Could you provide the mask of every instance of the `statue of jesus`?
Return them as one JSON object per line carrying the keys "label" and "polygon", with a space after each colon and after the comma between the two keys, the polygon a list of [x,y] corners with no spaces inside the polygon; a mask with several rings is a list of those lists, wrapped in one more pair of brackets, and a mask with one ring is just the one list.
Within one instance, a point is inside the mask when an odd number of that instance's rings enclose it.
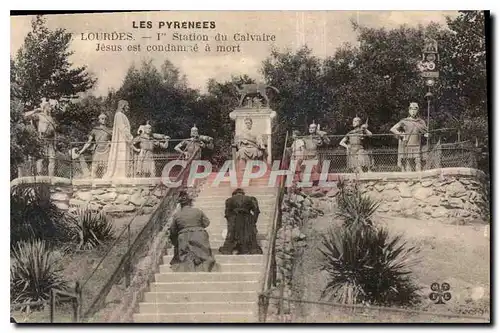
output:
{"label": "statue of jesus", "polygon": [[131,167],[133,158],[132,145],[133,136],[132,135],[129,121],[126,115],[129,110],[129,103],[124,100],[119,100],[117,111],[115,114],[112,134],[111,145],[110,147],[106,173],[102,179],[125,178],[131,176]]}

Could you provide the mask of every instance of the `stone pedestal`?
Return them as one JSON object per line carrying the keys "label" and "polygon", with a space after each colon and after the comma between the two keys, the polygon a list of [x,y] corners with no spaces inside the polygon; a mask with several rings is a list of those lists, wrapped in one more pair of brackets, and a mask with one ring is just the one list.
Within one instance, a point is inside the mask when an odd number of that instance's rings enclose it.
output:
{"label": "stone pedestal", "polygon": [[253,122],[252,131],[255,135],[261,135],[267,144],[267,163],[272,163],[272,122],[276,115],[276,112],[269,108],[238,108],[229,114],[230,118],[235,121],[235,137],[239,136],[245,128],[245,124],[244,121],[246,117],[251,118]]}

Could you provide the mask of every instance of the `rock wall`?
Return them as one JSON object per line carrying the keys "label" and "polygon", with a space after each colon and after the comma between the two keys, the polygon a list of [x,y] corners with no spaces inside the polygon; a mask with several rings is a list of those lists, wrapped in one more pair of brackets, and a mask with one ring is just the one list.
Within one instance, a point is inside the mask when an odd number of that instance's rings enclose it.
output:
{"label": "rock wall", "polygon": [[[304,193],[295,189],[290,189],[289,193],[285,194],[282,204],[281,226],[277,231],[275,248],[276,276],[276,283],[277,287],[272,294],[275,296],[281,296],[287,298],[292,298],[292,292],[291,288],[296,259],[301,255],[301,251],[306,245],[306,236],[301,230],[309,218],[314,218],[324,213],[313,206],[313,200]],[[270,321],[278,313],[279,301],[273,300],[270,304],[270,312],[271,316]],[[291,310],[289,302],[283,302],[282,314],[289,315]]]}
{"label": "rock wall", "polygon": [[[356,180],[363,192],[380,201],[379,212],[398,215],[412,216],[420,218],[454,218],[488,220],[489,192],[487,188],[489,183],[485,174],[478,170],[463,168],[450,168],[426,171],[419,173],[394,173],[390,174],[376,173],[361,175],[357,178],[352,175],[338,175],[349,183]],[[324,197],[326,201],[334,202],[338,191],[335,187],[327,190],[318,190],[310,194],[314,197]]]}

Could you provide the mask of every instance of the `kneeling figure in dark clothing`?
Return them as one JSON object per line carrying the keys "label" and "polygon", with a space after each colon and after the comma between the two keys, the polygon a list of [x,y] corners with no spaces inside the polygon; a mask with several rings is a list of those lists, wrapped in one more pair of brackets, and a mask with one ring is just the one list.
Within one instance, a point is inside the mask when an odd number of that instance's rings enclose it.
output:
{"label": "kneeling figure in dark clothing", "polygon": [[228,198],[225,203],[225,217],[228,223],[228,231],[224,245],[218,250],[223,254],[231,254],[236,251],[240,254],[263,254],[262,250],[258,244],[257,239],[257,229],[256,225],[260,212],[257,199],[255,197],[247,196],[242,189],[236,189],[233,193],[232,197]]}
{"label": "kneeling figure in dark clothing", "polygon": [[170,227],[170,238],[174,247],[174,256],[170,264],[173,271],[188,272],[194,272],[198,271],[209,272],[213,270],[215,263],[212,253],[209,240],[209,236],[205,229],[209,226],[210,222],[206,215],[200,209],[192,207],[192,199],[187,196],[187,194],[182,194],[179,199],[181,209],[174,214],[172,223]]}

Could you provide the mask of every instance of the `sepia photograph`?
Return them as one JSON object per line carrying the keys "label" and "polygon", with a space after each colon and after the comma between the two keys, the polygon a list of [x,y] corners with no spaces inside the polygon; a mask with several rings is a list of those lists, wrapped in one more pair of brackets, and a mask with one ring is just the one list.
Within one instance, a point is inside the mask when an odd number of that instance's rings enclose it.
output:
{"label": "sepia photograph", "polygon": [[489,10],[446,11],[360,10],[272,11],[217,11],[10,12],[10,322],[18,324],[49,323],[156,323],[423,324],[491,324],[492,239],[490,235],[491,213],[491,120],[492,31]]}

